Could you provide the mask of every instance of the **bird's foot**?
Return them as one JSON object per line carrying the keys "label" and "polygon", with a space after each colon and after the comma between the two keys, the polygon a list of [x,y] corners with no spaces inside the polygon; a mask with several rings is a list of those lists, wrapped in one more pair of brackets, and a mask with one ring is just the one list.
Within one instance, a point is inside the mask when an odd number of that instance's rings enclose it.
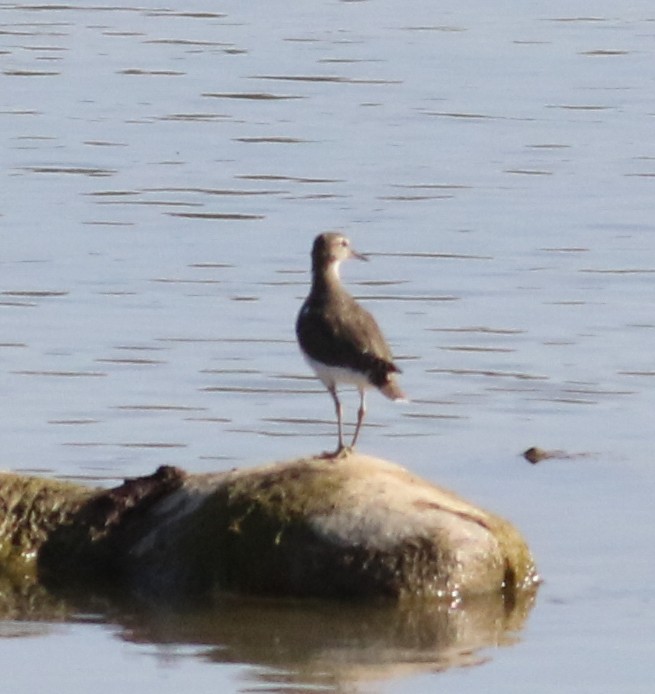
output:
{"label": "bird's foot", "polygon": [[327,451],[322,453],[320,457],[324,459],[334,460],[338,460],[343,459],[347,457],[351,454],[353,450],[352,446],[341,445],[334,451]]}

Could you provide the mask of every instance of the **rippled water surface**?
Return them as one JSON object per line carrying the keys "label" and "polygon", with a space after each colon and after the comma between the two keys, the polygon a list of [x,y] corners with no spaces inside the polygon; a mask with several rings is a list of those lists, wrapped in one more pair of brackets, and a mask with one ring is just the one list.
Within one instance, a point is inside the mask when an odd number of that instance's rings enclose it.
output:
{"label": "rippled water surface", "polygon": [[[390,623],[377,614],[355,635],[326,606],[231,609],[207,623],[152,616],[137,621],[81,614],[58,621],[0,621],[0,653],[12,692],[43,691],[202,691],[427,691],[650,692],[655,671],[652,422],[655,400],[653,285],[655,278],[655,8],[651,2],[488,3],[351,1],[150,3],[134,6],[107,3],[29,4],[0,2],[0,136],[3,166],[0,193],[0,428],[3,468],[106,484],[170,463],[198,473],[293,457],[334,446],[332,402],[298,355],[292,324],[308,286],[309,248],[316,233],[341,228],[373,262],[348,264],[342,273],[349,288],[379,319],[398,359],[410,404],[395,405],[372,393],[360,449],[395,461],[512,519],[527,537],[545,580],[531,615],[513,631],[462,658],[437,657],[432,642],[377,635]],[[519,455],[531,445],[556,453],[533,467]],[[355,417],[356,395],[344,395],[349,422]],[[302,651],[313,624],[312,658]]]}

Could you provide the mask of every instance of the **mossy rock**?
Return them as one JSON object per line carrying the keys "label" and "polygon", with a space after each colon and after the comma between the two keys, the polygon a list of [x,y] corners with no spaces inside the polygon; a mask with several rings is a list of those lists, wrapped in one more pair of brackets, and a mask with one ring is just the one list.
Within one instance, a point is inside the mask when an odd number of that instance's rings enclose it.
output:
{"label": "mossy rock", "polygon": [[510,523],[473,505],[391,463],[355,453],[338,458],[308,458],[261,467],[207,475],[189,475],[175,468],[162,467],[154,475],[130,480],[115,489],[100,490],[54,481],[11,475],[0,475],[0,575],[33,581],[58,590],[81,590],[146,597],[150,601],[206,601],[227,593],[278,596],[367,599],[456,599],[495,593],[511,603],[519,592],[533,589],[538,579],[533,559],[524,540]]}
{"label": "mossy rock", "polygon": [[404,599],[410,597],[446,598],[495,592],[511,594],[534,586],[538,576],[527,545],[511,524],[385,461],[355,454],[336,460],[311,458],[215,476],[189,477],[181,487],[152,511],[160,520],[130,551],[132,583],[153,594],[198,596],[224,591],[267,595]]}

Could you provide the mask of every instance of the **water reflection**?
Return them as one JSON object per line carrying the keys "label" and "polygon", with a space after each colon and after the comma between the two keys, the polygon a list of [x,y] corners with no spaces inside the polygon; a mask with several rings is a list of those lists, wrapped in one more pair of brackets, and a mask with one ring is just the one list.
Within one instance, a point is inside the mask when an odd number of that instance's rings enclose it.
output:
{"label": "water reflection", "polygon": [[271,684],[278,684],[327,687],[340,690],[352,685],[478,664],[486,660],[480,649],[514,644],[532,605],[532,598],[526,597],[522,603],[510,609],[499,599],[483,599],[466,607],[442,605],[405,607],[401,608],[342,604],[293,602],[286,605],[273,601],[224,600],[210,613],[141,616],[140,621],[126,626],[122,636],[130,641],[180,645],[189,644],[203,646],[202,658],[219,663],[246,663],[253,667],[251,678]]}
{"label": "water reflection", "polygon": [[5,580],[1,586],[0,617],[13,620],[14,628],[5,633],[0,630],[0,638],[24,634],[18,626],[23,622],[92,621],[116,625],[115,635],[129,643],[155,646],[156,658],[168,661],[190,657],[217,664],[227,663],[249,665],[248,679],[284,690],[296,686],[335,690],[417,674],[486,663],[483,649],[515,644],[534,603],[534,593],[522,594],[517,603],[507,604],[500,595],[488,596],[465,603],[444,604],[426,603],[396,605],[302,600],[257,599],[221,596],[209,607],[181,609],[127,605],[92,596],[57,597],[35,585],[19,588]]}

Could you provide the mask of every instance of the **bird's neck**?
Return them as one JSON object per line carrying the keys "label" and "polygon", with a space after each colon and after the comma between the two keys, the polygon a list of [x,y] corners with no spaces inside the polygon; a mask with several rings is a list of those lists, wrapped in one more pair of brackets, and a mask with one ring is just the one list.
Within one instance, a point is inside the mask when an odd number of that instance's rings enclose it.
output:
{"label": "bird's neck", "polygon": [[339,272],[340,263],[336,260],[325,265],[313,268],[312,279],[312,294],[317,295],[325,294],[329,292],[337,290],[341,288],[341,284]]}

